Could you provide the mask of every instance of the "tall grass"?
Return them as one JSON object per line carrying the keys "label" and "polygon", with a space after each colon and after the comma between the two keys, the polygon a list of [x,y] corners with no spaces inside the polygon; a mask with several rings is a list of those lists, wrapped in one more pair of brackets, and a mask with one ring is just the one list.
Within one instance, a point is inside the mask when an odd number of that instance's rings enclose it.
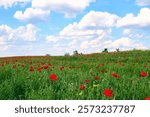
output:
{"label": "tall grass", "polygon": [[[53,100],[61,99],[66,100],[75,99],[80,100],[84,99],[89,100],[103,100],[107,99],[114,100],[142,100],[146,97],[150,97],[150,51],[139,51],[134,51],[119,52],[95,54],[71,56],[47,57],[49,56],[29,57],[18,57],[4,58],[0,58],[0,99],[10,100],[10,99],[14,100],[18,99],[21,100],[23,99],[28,100],[32,99],[33,100],[50,100],[55,99]],[[104,95],[104,89],[109,89],[113,91],[113,97],[108,97]],[[57,80],[53,82],[50,78],[50,74],[57,74]],[[140,74],[142,71],[148,73],[144,78]],[[113,77],[112,74],[113,73],[120,75],[120,77]],[[86,87],[82,90],[80,90],[80,86],[82,84]],[[48,66],[48,69],[40,68],[43,66]],[[29,71],[32,65],[33,71]],[[91,82],[85,82],[85,80],[89,80]],[[99,79],[95,80],[96,75]],[[59,68],[64,67],[62,70]],[[105,72],[101,72],[102,69]]]}

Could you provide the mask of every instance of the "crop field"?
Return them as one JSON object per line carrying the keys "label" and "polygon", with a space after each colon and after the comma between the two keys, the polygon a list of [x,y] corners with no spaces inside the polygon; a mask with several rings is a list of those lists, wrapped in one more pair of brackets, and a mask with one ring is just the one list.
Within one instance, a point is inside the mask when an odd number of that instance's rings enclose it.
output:
{"label": "crop field", "polygon": [[100,53],[71,56],[34,56],[14,57],[0,58],[0,99],[3,100],[139,100],[150,99],[150,50],[145,51],[135,50],[133,51],[116,52]]}

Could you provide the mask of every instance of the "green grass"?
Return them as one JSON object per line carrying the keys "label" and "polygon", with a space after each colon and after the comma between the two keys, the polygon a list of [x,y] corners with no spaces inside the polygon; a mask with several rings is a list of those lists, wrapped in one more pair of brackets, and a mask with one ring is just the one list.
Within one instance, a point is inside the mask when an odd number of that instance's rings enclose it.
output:
{"label": "green grass", "polygon": [[[150,51],[142,51],[137,50],[133,51],[118,52],[108,53],[100,53],[87,55],[69,56],[49,57],[45,56],[33,57],[20,57],[0,58],[0,100],[17,100],[15,99],[23,100],[21,99],[30,100],[56,100],[60,99],[67,100],[84,100],[82,99],[89,100],[142,100],[147,97],[150,97]],[[113,91],[112,97],[106,97],[103,93],[105,89],[109,89]],[[52,81],[49,77],[52,73],[57,75],[57,81]],[[48,69],[41,69],[41,73],[37,69],[44,65],[48,65],[49,64]],[[140,76],[141,71],[147,72],[147,76],[145,77]],[[113,73],[119,74],[121,77],[119,78],[110,76]],[[82,84],[86,87],[82,90],[80,90],[80,86]],[[31,65],[35,70],[31,72],[29,69]],[[61,66],[65,66],[63,70],[59,70]],[[98,76],[99,80],[95,80],[94,76]],[[87,83],[83,81],[87,79],[91,81]],[[104,68],[104,73],[100,72]],[[11,67],[14,65],[16,66],[15,68]],[[24,67],[21,67],[23,63]],[[98,64],[100,64],[98,68]],[[104,66],[101,65],[104,64]],[[92,72],[92,74],[89,73]]]}

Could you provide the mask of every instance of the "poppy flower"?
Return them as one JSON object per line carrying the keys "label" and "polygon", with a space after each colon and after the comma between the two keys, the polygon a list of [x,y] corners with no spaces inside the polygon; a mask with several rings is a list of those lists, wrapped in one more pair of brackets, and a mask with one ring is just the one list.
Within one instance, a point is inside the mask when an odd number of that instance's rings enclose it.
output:
{"label": "poppy flower", "polygon": [[34,71],[34,69],[31,65],[30,70],[30,72]]}
{"label": "poppy flower", "polygon": [[146,98],[143,99],[145,100],[150,100],[150,97],[146,97]]}
{"label": "poppy flower", "polygon": [[80,90],[83,90],[85,87],[82,83],[80,86]]}
{"label": "poppy flower", "polygon": [[85,82],[86,83],[90,82],[91,81],[87,79],[83,81]]}
{"label": "poppy flower", "polygon": [[61,72],[64,68],[64,66],[63,66],[61,67],[60,68]]}
{"label": "poppy flower", "polygon": [[113,93],[112,95],[113,91],[109,89],[105,89],[104,92],[104,96],[108,97],[112,97]]}
{"label": "poppy flower", "polygon": [[42,72],[42,68],[40,68],[36,69],[40,72]]}
{"label": "poppy flower", "polygon": [[104,73],[104,69],[103,69],[101,70],[99,71],[103,73]]}
{"label": "poppy flower", "polygon": [[51,76],[50,74],[50,78],[52,81],[56,81],[57,79],[57,78],[56,74],[52,74]]}
{"label": "poppy flower", "polygon": [[113,77],[117,77],[117,74],[116,73],[112,73],[111,76]]}
{"label": "poppy flower", "polygon": [[98,76],[95,76],[95,80],[99,80]]}
{"label": "poppy flower", "polygon": [[147,73],[143,71],[141,73],[140,71],[140,75],[143,77],[146,77],[147,75]]}
{"label": "poppy flower", "polygon": [[41,68],[48,69],[49,66],[48,65],[44,65],[45,66],[41,66],[43,67]]}

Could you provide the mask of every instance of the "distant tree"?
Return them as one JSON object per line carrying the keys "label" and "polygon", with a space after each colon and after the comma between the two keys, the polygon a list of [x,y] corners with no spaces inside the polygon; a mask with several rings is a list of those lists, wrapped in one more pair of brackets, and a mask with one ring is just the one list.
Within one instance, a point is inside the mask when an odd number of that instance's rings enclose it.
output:
{"label": "distant tree", "polygon": [[119,48],[115,50],[118,52],[120,52]]}
{"label": "distant tree", "polygon": [[79,54],[77,50],[75,50],[74,52],[73,50],[73,55],[78,55]]}
{"label": "distant tree", "polygon": [[101,52],[108,52],[108,49],[106,48]]}

